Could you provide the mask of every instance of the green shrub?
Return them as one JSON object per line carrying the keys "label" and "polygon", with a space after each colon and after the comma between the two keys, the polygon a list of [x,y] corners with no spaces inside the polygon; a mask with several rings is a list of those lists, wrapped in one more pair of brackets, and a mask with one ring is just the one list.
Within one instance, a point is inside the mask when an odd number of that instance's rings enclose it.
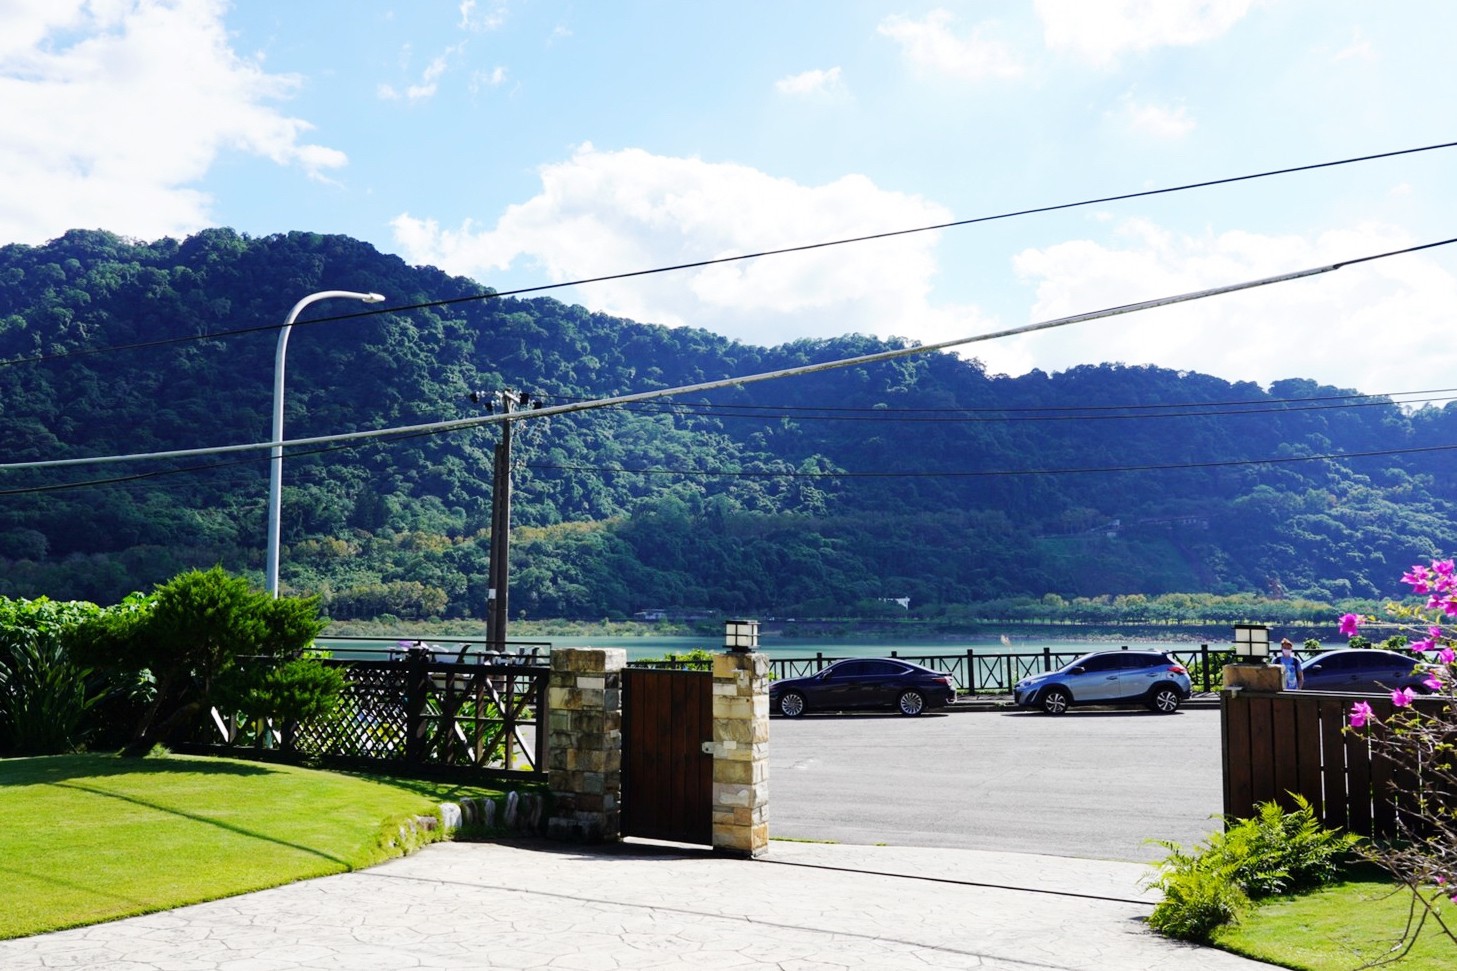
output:
{"label": "green shrub", "polygon": [[1297,810],[1286,813],[1274,801],[1259,804],[1255,818],[1232,821],[1223,834],[1215,834],[1209,841],[1210,850],[1231,864],[1233,878],[1253,898],[1286,893],[1300,893],[1326,885],[1334,879],[1360,839],[1358,835],[1326,829],[1320,824],[1307,800],[1294,793]]}
{"label": "green shrub", "polygon": [[1172,841],[1155,841],[1170,851],[1148,883],[1165,894],[1150,919],[1150,926],[1167,936],[1206,943],[1216,928],[1237,920],[1251,899],[1310,890],[1332,883],[1361,837],[1322,827],[1307,800],[1292,792],[1297,808],[1287,814],[1276,802],[1259,803],[1255,818],[1226,820],[1226,831],[1212,835],[1191,854]]}
{"label": "green shrub", "polygon": [[1147,921],[1153,929],[1169,937],[1199,943],[1209,943],[1215,930],[1227,924],[1237,922],[1250,905],[1249,899],[1227,871],[1192,866],[1164,874],[1155,884],[1164,894],[1164,898],[1155,908]]}
{"label": "green shrub", "polygon": [[338,668],[327,667],[317,658],[303,657],[264,667],[262,674],[255,674],[240,664],[219,680],[218,702],[253,719],[271,718],[286,721],[299,721],[326,717],[337,708],[345,685],[344,675]]}
{"label": "green shrub", "polygon": [[87,715],[100,697],[87,691],[90,672],[71,663],[58,643],[52,640],[15,637],[0,656],[0,754],[63,754],[79,751],[90,732]]}
{"label": "green shrub", "polygon": [[67,645],[70,634],[80,622],[99,613],[97,606],[82,602],[58,602],[43,598],[31,600],[0,598],[0,757],[9,754],[35,755],[77,752],[95,729],[91,710],[107,693],[108,685],[88,667],[76,663]]}

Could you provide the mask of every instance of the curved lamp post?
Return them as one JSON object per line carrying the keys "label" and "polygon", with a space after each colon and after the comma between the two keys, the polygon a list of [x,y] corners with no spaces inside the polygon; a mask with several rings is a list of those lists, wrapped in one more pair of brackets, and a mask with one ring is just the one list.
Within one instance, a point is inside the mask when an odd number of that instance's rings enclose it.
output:
{"label": "curved lamp post", "polygon": [[285,356],[291,328],[300,312],[311,303],[325,299],[340,298],[354,299],[366,303],[377,303],[386,300],[382,294],[337,290],[314,292],[294,305],[279,335],[277,346],[274,378],[271,458],[266,573],[266,589],[274,597],[278,597],[281,521],[281,506]]}

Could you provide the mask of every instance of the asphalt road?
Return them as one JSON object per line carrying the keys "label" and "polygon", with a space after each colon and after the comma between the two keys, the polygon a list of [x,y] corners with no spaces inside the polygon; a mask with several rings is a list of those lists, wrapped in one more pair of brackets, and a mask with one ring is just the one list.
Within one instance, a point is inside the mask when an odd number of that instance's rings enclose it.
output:
{"label": "asphalt road", "polygon": [[1059,718],[1031,712],[993,710],[906,718],[899,715],[809,716],[796,720],[773,717],[770,735],[769,822],[771,837],[833,840],[848,843],[967,848],[1144,862],[1162,857],[1167,852],[1146,842],[1149,838],[1172,839],[1189,846],[1218,828],[1222,797],[1219,710],[1184,710],[1166,717],[1139,710],[1074,710]]}

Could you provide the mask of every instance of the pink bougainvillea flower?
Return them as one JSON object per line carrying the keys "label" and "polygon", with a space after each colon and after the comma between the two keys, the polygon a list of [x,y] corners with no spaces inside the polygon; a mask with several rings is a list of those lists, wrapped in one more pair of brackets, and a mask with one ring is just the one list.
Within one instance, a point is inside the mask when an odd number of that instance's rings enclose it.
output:
{"label": "pink bougainvillea flower", "polygon": [[1435,642],[1431,639],[1424,639],[1415,641],[1410,644],[1410,650],[1415,653],[1422,653],[1435,649]]}
{"label": "pink bougainvillea flower", "polygon": [[1430,690],[1434,692],[1439,692],[1443,689],[1443,685],[1439,678],[1434,674],[1430,674],[1424,679],[1423,684]]}
{"label": "pink bougainvillea flower", "polygon": [[1358,632],[1360,620],[1359,616],[1353,613],[1349,613],[1342,616],[1340,620],[1339,631],[1342,636],[1351,637],[1355,636]]}
{"label": "pink bougainvillea flower", "polygon": [[1457,661],[1457,655],[1451,647],[1444,647],[1438,652],[1438,657],[1441,662],[1445,664],[1451,664]]}
{"label": "pink bougainvillea flower", "polygon": [[1412,586],[1414,594],[1425,594],[1430,592],[1427,569],[1420,565],[1414,565],[1409,572],[1402,576],[1401,581]]}
{"label": "pink bougainvillea flower", "polygon": [[1433,572],[1442,576],[1452,576],[1454,573],[1454,561],[1450,559],[1438,561],[1434,560],[1431,565]]}
{"label": "pink bougainvillea flower", "polygon": [[1398,690],[1393,691],[1391,695],[1392,703],[1397,707],[1405,707],[1410,705],[1415,695],[1411,688],[1403,688]]}
{"label": "pink bougainvillea flower", "polygon": [[1358,729],[1364,727],[1368,720],[1374,719],[1374,713],[1369,703],[1365,701],[1358,701],[1352,705],[1349,715],[1350,727]]}

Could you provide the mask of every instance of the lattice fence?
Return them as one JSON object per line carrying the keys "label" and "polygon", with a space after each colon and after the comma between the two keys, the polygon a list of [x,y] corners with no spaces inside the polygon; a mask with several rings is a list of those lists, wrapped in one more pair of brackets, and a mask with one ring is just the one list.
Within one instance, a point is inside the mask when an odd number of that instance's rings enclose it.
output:
{"label": "lattice fence", "polygon": [[283,754],[366,768],[372,765],[382,769],[446,767],[537,778],[546,777],[544,717],[549,666],[505,662],[485,655],[441,662],[425,650],[416,650],[397,660],[325,659],[323,664],[343,670],[346,686],[339,707],[328,716],[274,729],[243,731],[234,723],[217,719],[225,745],[238,745],[250,737],[258,747],[279,747]]}

